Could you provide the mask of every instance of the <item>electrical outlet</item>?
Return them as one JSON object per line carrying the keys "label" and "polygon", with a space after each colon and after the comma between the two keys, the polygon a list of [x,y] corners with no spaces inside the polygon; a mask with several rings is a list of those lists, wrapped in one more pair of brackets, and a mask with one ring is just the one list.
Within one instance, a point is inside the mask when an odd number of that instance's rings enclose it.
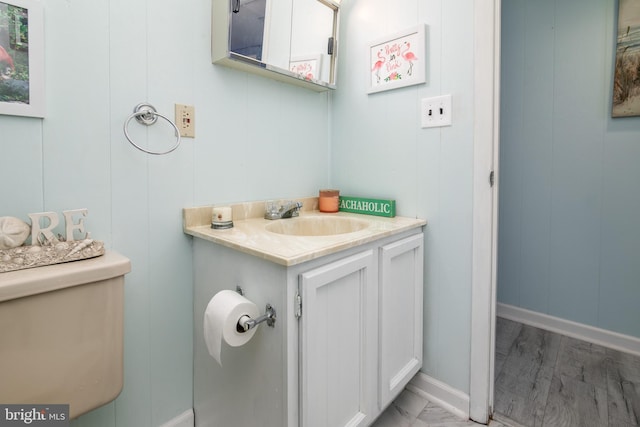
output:
{"label": "electrical outlet", "polygon": [[175,104],[175,122],[177,126],[180,131],[180,136],[183,137],[195,138],[195,110],[194,106],[179,104]]}
{"label": "electrical outlet", "polygon": [[439,97],[423,98],[421,101],[421,118],[422,128],[438,127],[443,126],[452,126],[452,99],[451,95],[437,96]]}

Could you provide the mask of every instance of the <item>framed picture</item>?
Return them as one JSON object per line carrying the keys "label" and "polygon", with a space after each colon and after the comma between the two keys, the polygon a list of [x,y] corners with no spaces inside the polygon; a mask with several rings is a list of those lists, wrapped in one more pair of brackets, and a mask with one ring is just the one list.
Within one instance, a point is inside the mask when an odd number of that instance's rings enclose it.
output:
{"label": "framed picture", "polygon": [[36,0],[0,0],[0,114],[37,117],[44,117],[44,57],[43,12],[41,4]]}
{"label": "framed picture", "polygon": [[300,76],[306,80],[320,80],[321,62],[322,57],[319,55],[312,55],[301,57],[295,57],[290,59],[289,66],[289,71]]}
{"label": "framed picture", "polygon": [[640,116],[640,3],[636,0],[619,0],[617,41],[614,77],[612,108],[612,117]]}
{"label": "framed picture", "polygon": [[425,46],[425,24],[383,38],[370,43],[369,52],[369,87],[368,94],[422,83],[426,82],[426,62],[427,58]]}

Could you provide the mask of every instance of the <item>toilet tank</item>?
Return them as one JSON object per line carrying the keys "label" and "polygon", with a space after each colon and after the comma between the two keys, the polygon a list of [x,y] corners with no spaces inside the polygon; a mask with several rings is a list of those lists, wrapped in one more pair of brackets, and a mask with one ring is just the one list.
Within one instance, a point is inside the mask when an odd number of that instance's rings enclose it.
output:
{"label": "toilet tank", "polygon": [[75,418],[115,399],[123,388],[123,331],[124,275],[130,271],[130,260],[114,251],[108,251],[102,256],[91,259],[9,272],[0,273],[0,403],[5,404],[69,404],[70,418]]}

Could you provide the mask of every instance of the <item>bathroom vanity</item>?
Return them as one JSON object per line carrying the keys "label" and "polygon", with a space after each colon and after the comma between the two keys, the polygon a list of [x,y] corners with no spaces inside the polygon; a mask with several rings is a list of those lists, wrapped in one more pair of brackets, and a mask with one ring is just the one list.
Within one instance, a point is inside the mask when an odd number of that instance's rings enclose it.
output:
{"label": "bathroom vanity", "polygon": [[[233,209],[234,229],[211,230],[211,207],[184,209],[184,232],[194,236],[194,411],[197,426],[333,427],[342,426],[368,426],[398,394],[422,365],[423,235],[424,220],[397,217],[385,218],[345,213],[325,214],[317,212],[317,198],[305,199],[300,217],[271,221],[263,219],[264,203],[235,205]],[[252,339],[242,347],[222,347],[222,367],[208,354],[203,335],[203,314],[210,299],[219,291],[238,288],[263,311],[268,303],[278,312],[274,328],[262,323]]]}

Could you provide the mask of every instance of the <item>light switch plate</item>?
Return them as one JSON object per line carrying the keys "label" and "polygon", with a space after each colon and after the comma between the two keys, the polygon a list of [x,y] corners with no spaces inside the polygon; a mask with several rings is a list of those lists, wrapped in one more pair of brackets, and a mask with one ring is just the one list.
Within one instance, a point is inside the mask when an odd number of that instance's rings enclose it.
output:
{"label": "light switch plate", "polygon": [[424,98],[421,101],[421,110],[420,112],[422,128],[426,128],[446,126],[452,126],[452,97],[450,94],[436,97]]}

